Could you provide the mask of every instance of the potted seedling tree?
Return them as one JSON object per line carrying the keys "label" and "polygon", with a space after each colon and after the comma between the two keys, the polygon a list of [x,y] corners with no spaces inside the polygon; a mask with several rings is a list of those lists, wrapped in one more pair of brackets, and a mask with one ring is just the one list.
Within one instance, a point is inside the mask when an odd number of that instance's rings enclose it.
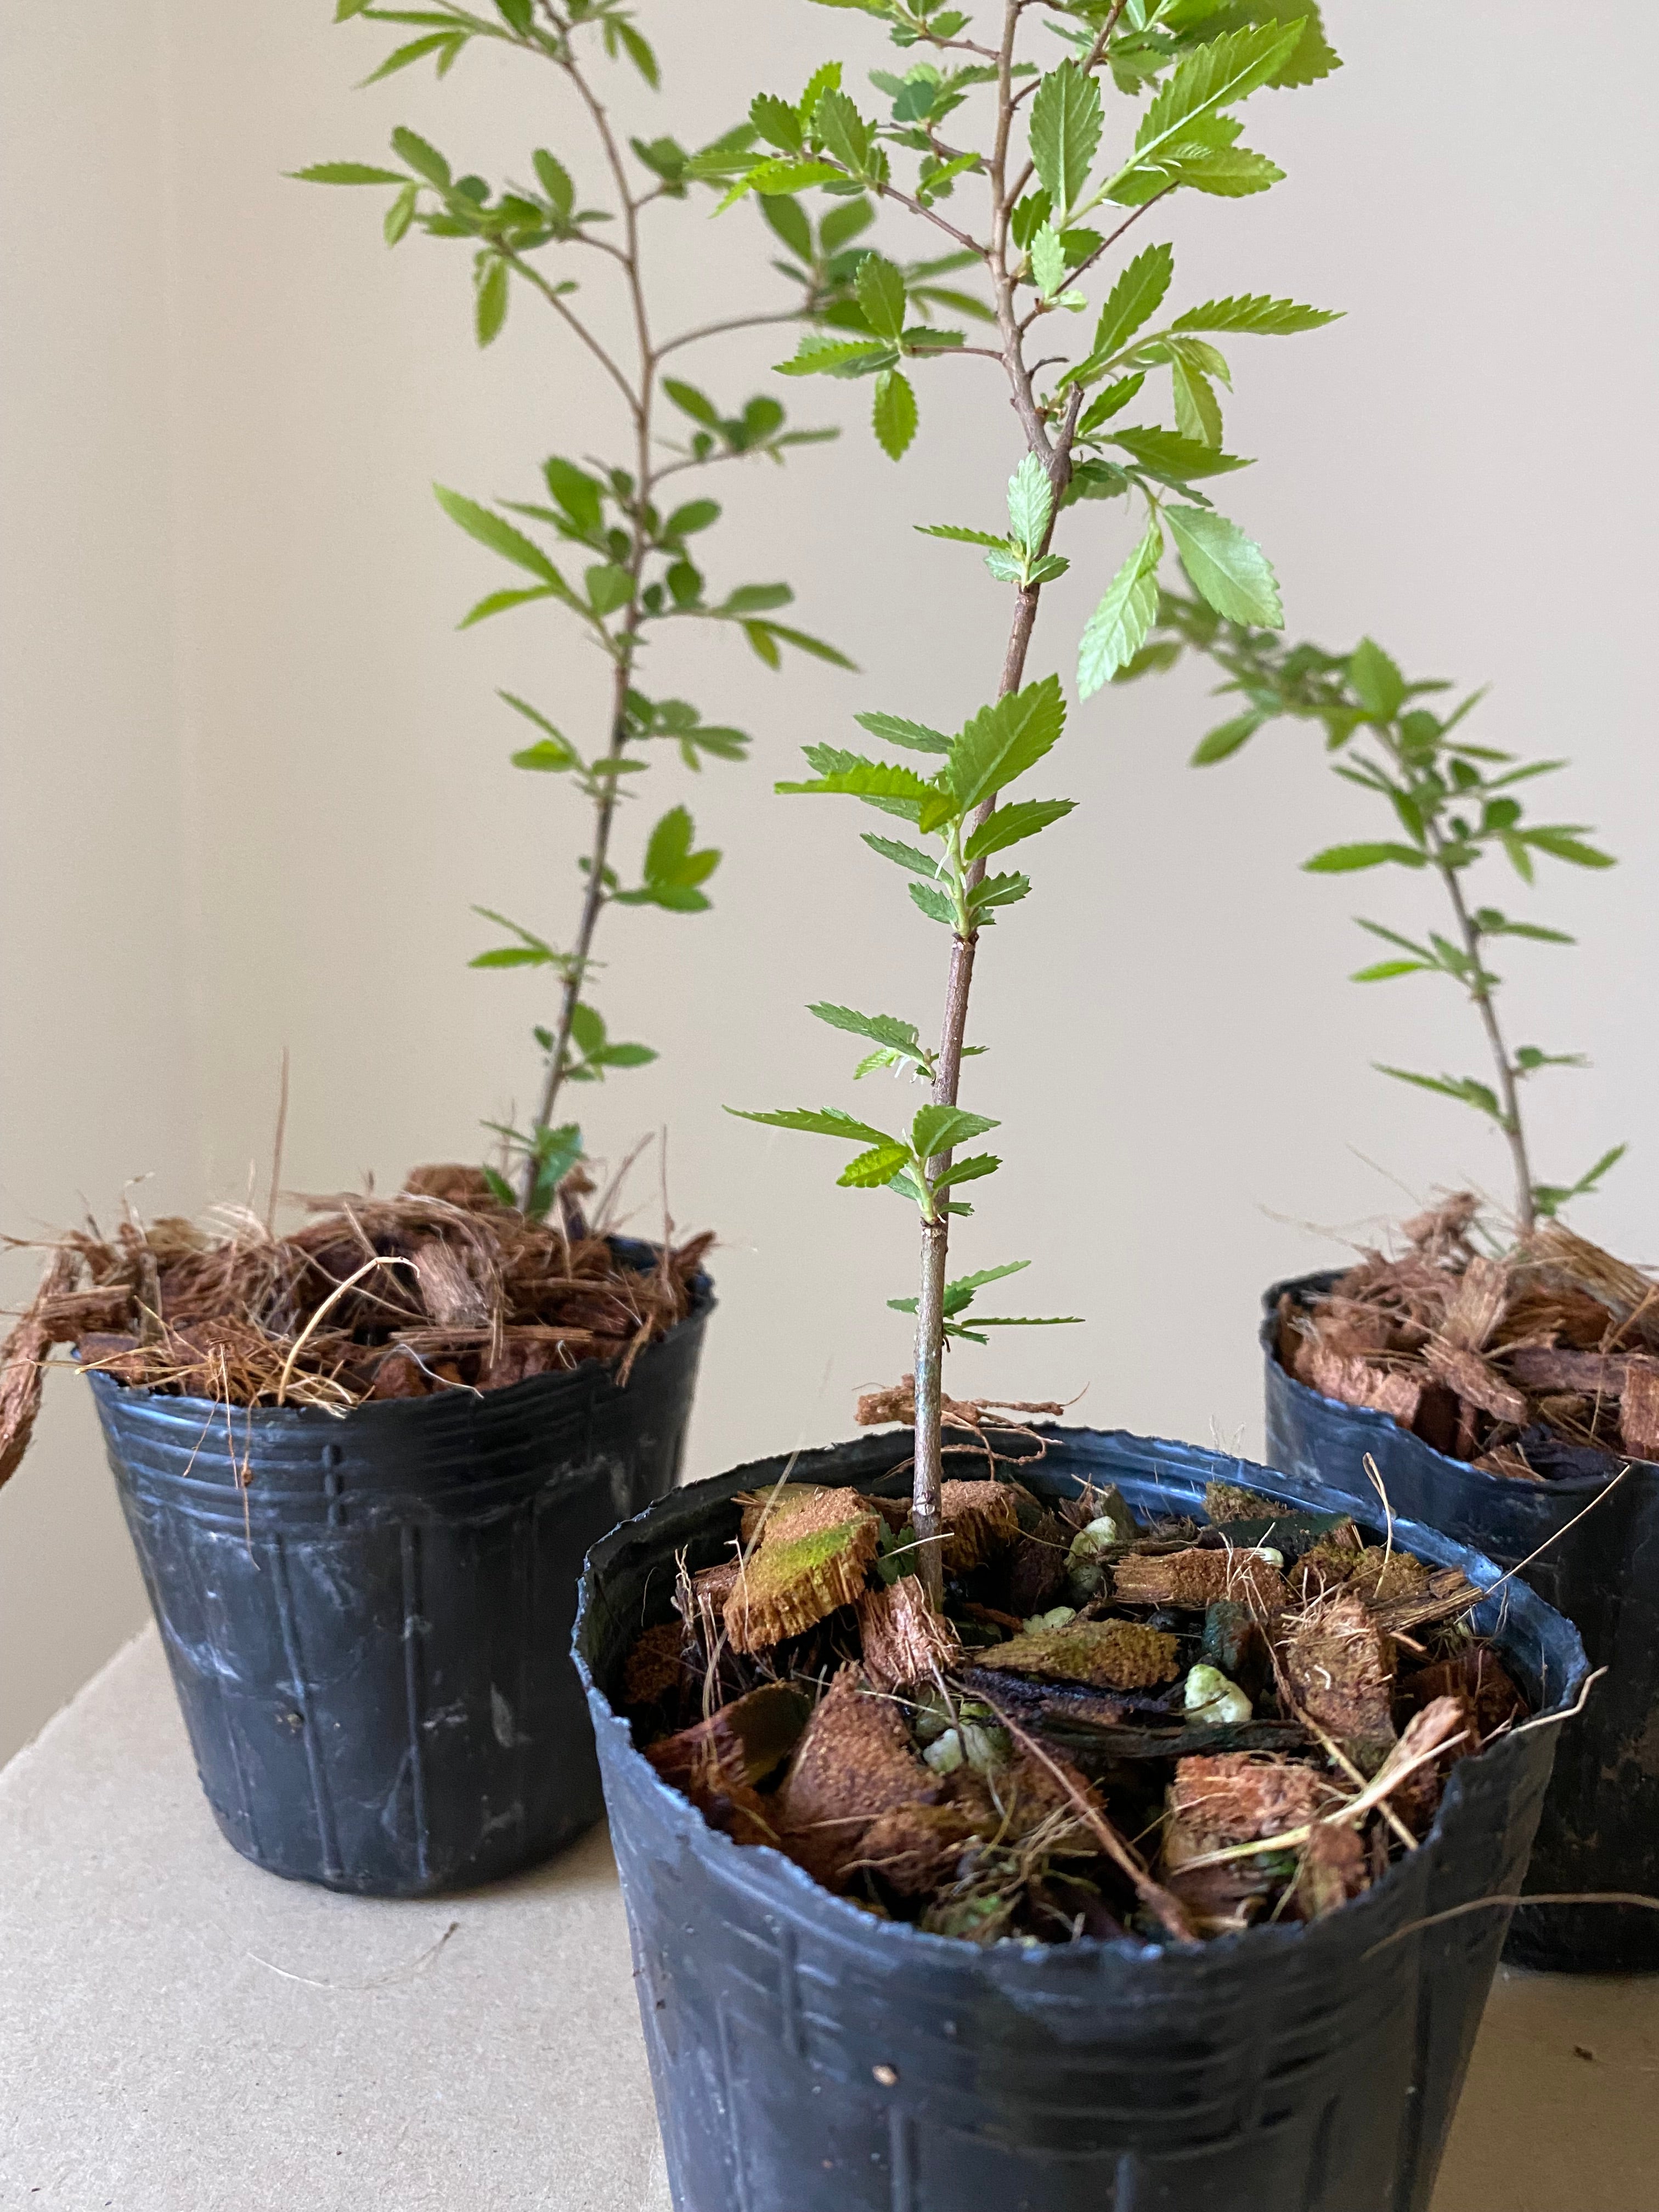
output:
{"label": "potted seedling tree", "polygon": [[[1422,890],[1422,921],[1407,930],[1364,919],[1377,952],[1354,980],[1455,988],[1467,1003],[1474,1074],[1382,1065],[1388,1077],[1469,1108],[1500,1138],[1510,1171],[1502,1197],[1486,1204],[1462,1191],[1404,1224],[1398,1253],[1366,1252],[1352,1269],[1273,1286],[1266,1328],[1268,1457],[1361,1498],[1370,1493],[1369,1455],[1398,1510],[1458,1534],[1527,1577],[1577,1623],[1593,1661],[1612,1671],[1564,1740],[1528,1880],[1531,1889],[1555,1895],[1659,1887],[1659,1775],[1646,1748],[1659,1692],[1659,1645],[1639,1559],[1659,1502],[1659,1291],[1651,1278],[1568,1229],[1562,1212],[1596,1189],[1626,1151],[1615,1144],[1569,1182],[1540,1176],[1526,1106],[1534,1082],[1583,1058],[1516,1041],[1503,970],[1510,955],[1571,944],[1565,933],[1531,915],[1528,896],[1540,866],[1612,865],[1583,824],[1537,818],[1530,802],[1538,780],[1565,767],[1559,759],[1523,760],[1491,743],[1477,692],[1451,702],[1446,683],[1410,680],[1370,639],[1344,655],[1221,620],[1194,599],[1169,594],[1139,665],[1143,671],[1192,651],[1213,661],[1238,709],[1200,742],[1199,764],[1226,759],[1276,720],[1312,724],[1337,775],[1370,797],[1372,834],[1326,848],[1305,865],[1322,876],[1403,871]],[[1588,1906],[1522,1913],[1513,1938],[1521,1956],[1561,1968],[1659,1966],[1659,1936],[1645,1911]]]}
{"label": "potted seedling tree", "polygon": [[[1222,443],[1223,337],[1305,331],[1324,313],[1252,292],[1182,305],[1153,211],[1177,192],[1264,190],[1280,172],[1241,141],[1243,102],[1334,66],[1316,17],[1262,21],[1208,7],[1006,8],[983,29],[964,13],[868,0],[904,61],[872,75],[884,112],[869,114],[840,63],[817,69],[797,100],[764,92],[750,112],[768,146],[725,196],[872,193],[976,258],[993,319],[982,337],[920,325],[897,262],[872,247],[855,278],[863,326],[807,332],[783,372],[870,379],[875,435],[897,456],[915,428],[919,374],[961,375],[981,355],[1006,381],[1018,438],[985,470],[1007,507],[924,526],[981,551],[1008,624],[975,711],[860,714],[880,753],[815,745],[787,792],[852,797],[885,817],[865,843],[909,881],[895,925],[939,929],[944,1011],[935,1031],[903,1015],[821,1003],[811,1011],[925,1088],[905,1120],[830,1107],[753,1112],[755,1121],[848,1144],[844,1185],[897,1193],[921,1224],[911,1373],[860,1403],[864,1442],[750,1468],[676,1494],[595,1548],[579,1621],[678,2212],[937,2204],[970,2212],[1155,2200],[1171,2208],[1293,2203],[1328,2211],[1423,2204],[1505,1917],[1500,1905],[1450,1958],[1395,1942],[1425,1917],[1489,1901],[1527,1845],[1549,1747],[1514,1723],[1541,1692],[1544,1645],[1577,1680],[1575,1639],[1528,1592],[1526,1629],[1494,1644],[1490,1565],[1422,1530],[1368,1545],[1353,1516],[1310,1512],[1310,1488],[1187,1447],[1030,1424],[1060,1410],[946,1392],[945,1349],[1016,1323],[978,1297],[1024,1263],[1001,1259],[952,1274],[953,1232],[997,1171],[996,1121],[963,1096],[970,994],[982,939],[1031,890],[1012,856],[1073,811],[1040,784],[1067,716],[1060,678],[1031,665],[1042,595],[1071,557],[1099,567],[1101,592],[1078,650],[1077,690],[1086,702],[1143,647],[1170,556],[1213,611],[1258,626],[1280,619],[1271,567],[1207,488],[1241,465]],[[1443,1784],[1447,1759],[1508,1725],[1506,1739]]]}
{"label": "potted seedling tree", "polygon": [[[341,0],[335,13],[399,38],[369,81],[432,63],[440,76],[483,48],[539,73],[555,145],[526,146],[492,183],[407,127],[393,131],[387,161],[326,161],[300,173],[311,182],[383,190],[385,239],[455,241],[479,344],[491,345],[511,313],[537,313],[588,401],[517,499],[488,502],[441,487],[446,512],[505,566],[464,622],[548,617],[551,666],[581,637],[608,668],[604,719],[590,732],[570,720],[558,691],[502,697],[521,734],[514,766],[586,808],[587,836],[561,927],[490,915],[504,934],[475,964],[537,970],[553,983],[529,1109],[501,1125],[494,1164],[418,1170],[398,1196],[326,1200],[295,1234],[276,1233],[276,1164],[269,1206],[201,1230],[179,1220],[87,1231],[55,1248],[40,1297],[9,1347],[0,1392],[0,1476],[21,1455],[49,1344],[69,1340],[92,1376],[112,1460],[215,1814],[236,1846],[276,1871],[364,1891],[409,1893],[484,1880],[543,1856],[600,1813],[592,1742],[567,1650],[578,1564],[593,1538],[677,1479],[711,1288],[699,1265],[708,1238],[659,1249],[609,1237],[568,1101],[578,1087],[651,1060],[650,1048],[612,1035],[597,992],[600,933],[611,907],[652,906],[677,924],[706,908],[718,852],[700,845],[685,805],[645,810],[635,797],[654,761],[742,761],[747,737],[669,691],[676,640],[689,623],[721,624],[775,669],[787,650],[847,666],[837,651],[780,618],[792,594],[781,582],[708,584],[704,552],[721,511],[705,487],[739,461],[770,466],[828,431],[793,430],[771,394],[719,402],[691,379],[698,350],[750,324],[809,319],[852,303],[852,239],[870,210],[848,205],[809,232],[790,223],[798,283],[761,269],[748,296],[711,301],[695,327],[663,328],[652,274],[693,203],[750,163],[750,125],[694,154],[653,121],[634,134],[610,112],[613,85],[642,108],[656,92],[658,62],[631,10],[608,0],[398,10]],[[624,308],[625,343],[604,337],[608,294]]]}

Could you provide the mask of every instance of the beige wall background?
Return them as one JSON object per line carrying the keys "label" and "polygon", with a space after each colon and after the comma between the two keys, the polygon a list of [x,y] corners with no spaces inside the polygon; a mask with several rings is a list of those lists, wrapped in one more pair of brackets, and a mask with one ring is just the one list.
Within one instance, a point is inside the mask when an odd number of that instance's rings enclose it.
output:
{"label": "beige wall background", "polygon": [[[399,121],[494,175],[549,142],[598,182],[574,114],[509,57],[473,56],[441,87],[420,70],[356,94],[386,34],[330,22],[325,0],[14,2],[0,18],[0,1225],[20,1236],[133,1199],[155,1211],[241,1196],[267,1159],[282,1047],[295,1072],[287,1181],[321,1189],[477,1149],[477,1123],[526,1094],[545,995],[532,980],[468,973],[477,900],[563,933],[579,821],[562,793],[515,775],[500,684],[591,728],[598,671],[556,617],[453,629],[495,570],[433,505],[434,477],[481,495],[527,495],[544,452],[606,450],[617,428],[595,380],[528,301],[486,356],[471,342],[465,249],[379,243],[380,195],[307,189],[282,174],[311,159],[376,156]],[[1349,65],[1322,88],[1260,100],[1251,132],[1291,179],[1255,202],[1176,204],[1179,290],[1267,289],[1348,309],[1346,322],[1296,342],[1238,343],[1229,444],[1261,459],[1228,500],[1276,561],[1293,628],[1343,646],[1369,628],[1415,670],[1492,683],[1490,741],[1572,756],[1559,811],[1601,828],[1626,864],[1609,878],[1552,874],[1538,906],[1585,947],[1516,962],[1517,1035],[1595,1059],[1537,1096],[1545,1168],[1573,1173],[1619,1136],[1632,1154],[1579,1224],[1639,1260],[1659,1257],[1652,992],[1659,756],[1650,720],[1654,143],[1645,111],[1659,27],[1615,0],[1581,9],[1568,56],[1541,6],[1331,3],[1327,19]],[[1214,712],[1187,677],[1097,699],[1076,714],[1053,781],[1084,805],[1038,851],[1036,894],[984,947],[972,1103],[1001,1117],[1009,1161],[959,1246],[965,1265],[1031,1257],[1021,1302],[1087,1322],[961,1355],[956,1386],[1072,1398],[1086,1422],[1260,1445],[1256,1298],[1273,1275],[1326,1261],[1440,1185],[1502,1186],[1501,1146],[1470,1118],[1371,1074],[1371,1059],[1474,1066],[1462,1009],[1429,988],[1358,991],[1354,908],[1409,921],[1416,887],[1310,879],[1297,863],[1367,818],[1293,732],[1200,776],[1183,763]],[[692,1474],[846,1431],[854,1390],[902,1371],[912,1235],[898,1206],[835,1189],[836,1151],[730,1121],[720,1105],[846,1099],[848,1054],[800,1008],[819,996],[936,1019],[941,945],[857,842],[850,811],[775,800],[770,781],[871,704],[953,724],[993,687],[1002,605],[969,555],[916,538],[913,520],[994,519],[1013,446],[991,364],[941,363],[922,377],[923,434],[896,470],[863,433],[859,388],[791,388],[799,419],[848,422],[844,441],[774,471],[730,468],[716,489],[741,524],[708,542],[719,580],[791,580],[802,617],[859,659],[858,678],[793,661],[774,677],[721,636],[665,642],[653,680],[756,733],[750,766],[659,769],[652,798],[685,797],[726,857],[708,917],[612,916],[604,999],[616,1032],[653,1041],[662,1060],[585,1101],[599,1150],[665,1126],[674,1218],[719,1228],[720,1297],[692,1441]],[[13,1751],[143,1617],[143,1601],[84,1395],[58,1376],[34,1454],[0,1499],[0,1759]],[[669,90],[618,94],[631,127],[714,134],[752,82],[793,92],[820,58],[882,67],[890,51],[854,16],[728,0],[692,9],[648,9]],[[704,204],[653,210],[663,326],[702,320],[750,298],[760,238],[747,212],[710,225]],[[1034,667],[1069,666],[1079,626],[1124,549],[1121,514],[1091,507],[1068,543],[1075,569],[1046,611]],[[710,346],[691,373],[726,400],[747,396],[782,349],[761,336]],[[660,1225],[654,1171],[637,1182],[640,1227]]]}

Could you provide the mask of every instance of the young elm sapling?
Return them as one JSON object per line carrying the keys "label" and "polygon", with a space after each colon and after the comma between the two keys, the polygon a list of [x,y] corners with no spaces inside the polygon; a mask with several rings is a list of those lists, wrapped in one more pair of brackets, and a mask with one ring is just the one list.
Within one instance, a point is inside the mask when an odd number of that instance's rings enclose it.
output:
{"label": "young elm sapling", "polygon": [[[854,194],[814,227],[793,202],[762,204],[773,233],[789,248],[794,297],[659,336],[645,258],[648,211],[751,168],[756,126],[747,122],[692,154],[671,136],[625,137],[594,87],[598,64],[621,63],[656,89],[657,58],[623,0],[497,0],[477,11],[442,0],[411,10],[337,0],[336,18],[416,28],[365,81],[372,83],[428,59],[441,79],[472,46],[502,48],[555,73],[567,88],[599,156],[611,205],[589,205],[562,159],[544,147],[529,156],[530,176],[494,188],[406,127],[391,135],[395,166],[326,161],[297,173],[309,182],[392,188],[383,228],[393,246],[412,229],[465,243],[472,255],[474,329],[481,346],[498,337],[516,292],[542,302],[623,405],[629,436],[624,461],[588,464],[555,455],[541,469],[545,497],[485,504],[441,486],[436,494],[450,518],[517,573],[470,610],[463,628],[513,609],[544,603],[565,611],[611,664],[610,702],[603,741],[586,752],[532,702],[503,690],[503,702],[532,726],[530,741],[511,757],[520,769],[567,776],[592,811],[575,928],[567,950],[492,909],[477,908],[511,939],[477,956],[480,969],[550,969],[561,985],[556,1020],[533,1032],[543,1059],[537,1102],[527,1127],[497,1127],[519,1185],[489,1170],[497,1197],[540,1218],[582,1150],[579,1127],[554,1120],[563,1087],[654,1059],[647,1045],[612,1039],[593,1000],[597,924],[606,906],[644,905],[681,915],[703,911],[719,852],[696,847],[691,814],[681,805],[662,815],[646,842],[639,884],[625,888],[611,858],[618,808],[654,740],[671,742],[694,771],[708,758],[742,760],[750,739],[678,698],[647,696],[637,683],[641,649],[660,625],[694,619],[732,624],[774,670],[787,646],[842,668],[852,665],[838,650],[776,618],[793,596],[785,583],[751,583],[712,596],[690,544],[720,518],[712,498],[676,499],[674,479],[737,459],[782,460],[790,448],[836,435],[833,429],[792,430],[776,398],[759,394],[730,412],[675,372],[686,349],[757,325],[811,322],[854,308],[859,233],[874,216],[868,195]],[[577,266],[622,289],[629,336],[626,348],[603,342],[580,298]],[[905,272],[923,311],[955,303],[936,260]],[[521,520],[587,557],[579,582],[569,580]]]}
{"label": "young elm sapling", "polygon": [[1419,940],[1364,918],[1358,925],[1393,949],[1352,978],[1366,983],[1436,973],[1456,983],[1477,1014],[1491,1060],[1492,1081],[1376,1064],[1382,1073],[1469,1106],[1497,1126],[1510,1153],[1516,1224],[1523,1234],[1595,1188],[1627,1148],[1613,1146],[1571,1185],[1535,1182],[1522,1111],[1522,1085],[1543,1068],[1584,1066],[1584,1056],[1508,1045],[1500,1021],[1492,947],[1504,939],[1564,945],[1574,941],[1561,930],[1511,918],[1495,905],[1474,903],[1465,884],[1472,869],[1501,854],[1529,887],[1538,855],[1592,869],[1614,865],[1612,857],[1586,841],[1585,824],[1530,822],[1517,788],[1567,764],[1557,758],[1517,763],[1515,755],[1471,740],[1462,725],[1484,694],[1471,693],[1444,714],[1426,702],[1453,688],[1443,680],[1407,681],[1395,662],[1369,637],[1345,656],[1218,617],[1199,599],[1164,593],[1155,629],[1123,678],[1167,667],[1188,650],[1205,654],[1225,674],[1219,690],[1240,695],[1242,709],[1201,739],[1193,763],[1206,766],[1234,755],[1268,721],[1286,718],[1320,724],[1335,774],[1386,801],[1396,835],[1328,847],[1304,864],[1310,872],[1342,875],[1390,865],[1437,877],[1451,916],[1450,933],[1429,929]]}
{"label": "young elm sapling", "polygon": [[[1311,7],[1281,22],[1218,0],[1002,0],[993,39],[975,39],[969,13],[928,0],[833,0],[884,22],[894,45],[925,57],[871,79],[890,104],[886,119],[863,113],[833,61],[817,70],[797,100],[761,94],[750,117],[769,151],[734,173],[726,197],[870,194],[942,233],[989,284],[985,342],[915,319],[904,270],[873,250],[858,266],[854,307],[805,332],[783,374],[872,379],[873,434],[896,460],[915,438],[919,410],[908,369],[933,361],[989,359],[1005,376],[1024,450],[1008,486],[1006,532],[947,522],[927,534],[982,548],[988,573],[1014,594],[997,695],[953,736],[907,717],[870,712],[857,718],[870,736],[935,762],[932,771],[824,745],[806,749],[813,776],[781,790],[849,794],[902,821],[931,846],[870,835],[871,849],[912,875],[911,900],[951,937],[939,1042],[925,1045],[914,1023],[826,1005],[811,1011],[875,1045],[871,1063],[906,1066],[933,1094],[902,1132],[890,1132],[836,1108],[761,1113],[749,1118],[844,1139],[860,1147],[841,1182],[898,1191],[919,1209],[921,1281],[915,1298],[890,1302],[915,1314],[914,1521],[925,1584],[938,1603],[943,1351],[946,1341],[1016,1321],[971,1314],[974,1293],[1024,1261],[949,1280],[950,1219],[969,1210],[955,1193],[1000,1164],[990,1153],[957,1154],[998,1125],[958,1103],[978,934],[1030,889],[1024,872],[988,872],[988,860],[1064,817],[1073,801],[1004,798],[1056,744],[1066,714],[1057,676],[1027,682],[1027,660],[1043,587],[1069,565],[1052,547],[1059,517],[1085,500],[1138,501],[1146,523],[1083,631],[1077,670],[1079,695],[1094,694],[1140,650],[1158,607],[1157,573],[1170,539],[1194,588],[1220,616],[1260,626],[1282,621],[1277,580],[1260,546],[1215,508],[1203,484],[1248,465],[1224,449],[1219,387],[1231,383],[1218,335],[1286,336],[1332,320],[1330,313],[1257,293],[1212,298],[1159,322],[1175,265],[1168,243],[1150,244],[1121,267],[1085,342],[1066,352],[1055,336],[1089,304],[1081,286],[1149,212],[1182,189],[1233,198],[1266,190],[1284,173],[1240,142],[1239,104],[1264,88],[1309,84],[1338,65]],[[1169,371],[1175,427],[1127,419],[1148,379]],[[1022,50],[1028,30],[1073,48],[1055,66],[1039,67]],[[1123,124],[1108,131],[1107,84]]]}

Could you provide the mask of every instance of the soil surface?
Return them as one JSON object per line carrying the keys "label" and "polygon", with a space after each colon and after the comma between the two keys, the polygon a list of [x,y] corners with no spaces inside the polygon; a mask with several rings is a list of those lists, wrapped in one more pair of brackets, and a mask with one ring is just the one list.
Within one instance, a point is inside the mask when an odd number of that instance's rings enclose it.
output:
{"label": "soil surface", "polygon": [[206,1226],[175,1217],[75,1232],[50,1247],[40,1291],[0,1351],[0,1481],[13,1470],[26,1448],[51,1347],[73,1346],[79,1363],[133,1385],[241,1406],[309,1405],[339,1412],[358,1403],[457,1389],[490,1390],[593,1359],[615,1362],[623,1381],[640,1352],[690,1313],[709,1235],[664,1251],[644,1270],[627,1264],[609,1237],[589,1232],[573,1206],[559,1221],[532,1221],[494,1199],[479,1170],[447,1165],[416,1170],[403,1193],[388,1199],[352,1196],[301,1201],[313,1217],[292,1234],[278,1235],[250,1212],[233,1209]]}
{"label": "soil surface", "polygon": [[643,1630],[625,1668],[624,1699],[637,1739],[660,1774],[740,1844],[771,1844],[869,1912],[973,1940],[1066,1942],[1086,1935],[1200,1941],[1273,1917],[1313,1919],[1359,1894],[1431,1827],[1449,1767],[1522,1718],[1527,1707],[1494,1651],[1467,1626],[1477,1595],[1462,1576],[1364,1540],[1346,1516],[1291,1512],[1235,1486],[1212,1485],[1206,1520],[1139,1520],[1117,1492],[1091,1490],[1056,1509],[1012,1479],[945,1485],[945,1608],[935,1613],[916,1575],[908,1501],[787,1481],[745,1498],[731,1557],[680,1574],[668,1615]]}
{"label": "soil surface", "polygon": [[1407,1250],[1393,1258],[1372,1251],[1310,1306],[1284,1296],[1278,1317],[1278,1355],[1290,1374],[1322,1395],[1384,1413],[1443,1453],[1521,1481],[1615,1474],[1623,1460],[1659,1461],[1659,1282],[1550,1221],[1501,1256],[1479,1250],[1478,1200],[1466,1193],[1403,1225]]}

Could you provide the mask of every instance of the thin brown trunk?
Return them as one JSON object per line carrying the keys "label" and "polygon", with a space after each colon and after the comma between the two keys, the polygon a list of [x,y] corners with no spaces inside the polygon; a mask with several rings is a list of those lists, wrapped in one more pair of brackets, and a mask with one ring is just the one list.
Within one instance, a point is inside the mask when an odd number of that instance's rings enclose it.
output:
{"label": "thin brown trunk", "polygon": [[1532,1176],[1521,1116],[1518,1085],[1490,991],[1485,981],[1479,934],[1467,908],[1455,870],[1437,860],[1453,908],[1466,954],[1473,965],[1469,992],[1479,1011],[1493,1061],[1503,1112],[1502,1127],[1510,1151],[1516,1188],[1516,1219],[1523,1234],[1530,1233],[1535,1225],[1535,1206]]}
{"label": "thin brown trunk", "polygon": [[[950,1215],[943,1212],[938,1222],[924,1222],[915,1353],[915,1414],[912,1520],[919,1540],[925,1584],[936,1607],[942,1601],[943,1579],[939,1535],[940,1526],[945,1286],[947,1274]],[[936,1103],[957,1104],[977,938],[953,936],[933,1093]],[[1021,688],[1042,586],[1034,583],[1018,592],[998,696],[1005,697]],[[1072,441],[1081,393],[1073,390],[1056,446],[1050,451],[1045,436],[1041,453],[1054,488],[1054,507],[1040,550],[1046,553],[1051,542],[1061,497],[1070,479]],[[975,826],[982,823],[996,805],[997,793],[991,793],[975,813]],[[986,872],[982,857],[971,864],[968,881],[976,886]],[[929,1173],[938,1175],[950,1164],[948,1152],[928,1163]],[[1019,359],[1018,334],[1012,337],[1012,361]]]}

